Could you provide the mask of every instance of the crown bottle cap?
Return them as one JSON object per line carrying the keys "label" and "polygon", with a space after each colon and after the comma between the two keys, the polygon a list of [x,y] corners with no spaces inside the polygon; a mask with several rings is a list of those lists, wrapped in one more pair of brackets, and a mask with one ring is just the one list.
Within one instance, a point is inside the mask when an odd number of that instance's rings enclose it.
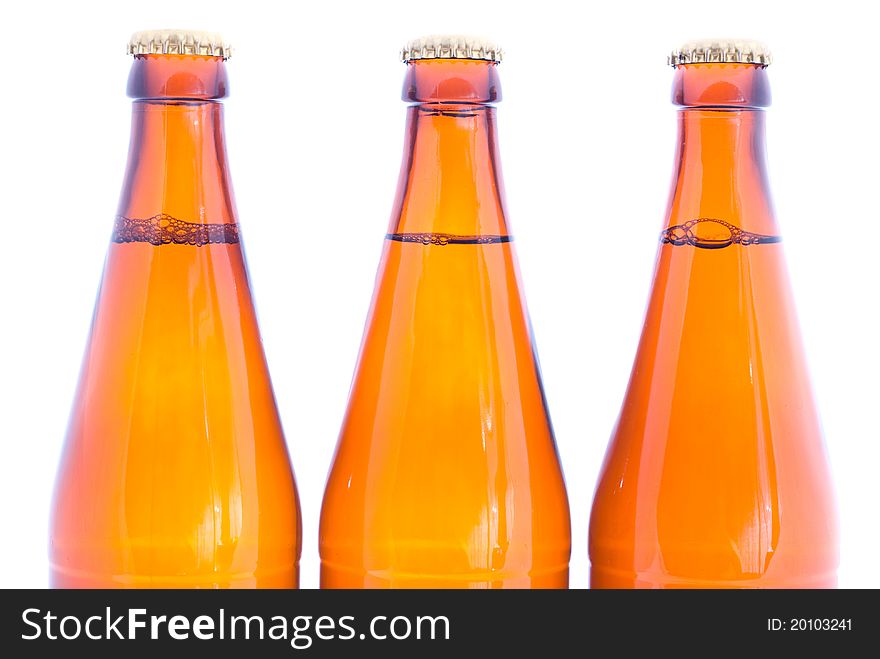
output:
{"label": "crown bottle cap", "polygon": [[481,38],[459,35],[433,35],[410,41],[401,49],[401,60],[406,63],[416,60],[431,59],[456,59],[479,60],[500,63],[502,59],[502,51],[495,43]]}
{"label": "crown bottle cap", "polygon": [[711,63],[743,63],[759,65],[765,67],[770,65],[772,57],[769,48],[763,43],[756,41],[729,39],[705,39],[686,43],[671,53],[667,59],[668,64],[674,67],[690,64]]}
{"label": "crown bottle cap", "polygon": [[131,55],[146,55],[150,54],[165,55],[169,54],[220,57],[225,60],[231,56],[231,47],[219,34],[201,31],[164,29],[166,30],[150,30],[135,32],[130,39],[127,48],[127,53]]}

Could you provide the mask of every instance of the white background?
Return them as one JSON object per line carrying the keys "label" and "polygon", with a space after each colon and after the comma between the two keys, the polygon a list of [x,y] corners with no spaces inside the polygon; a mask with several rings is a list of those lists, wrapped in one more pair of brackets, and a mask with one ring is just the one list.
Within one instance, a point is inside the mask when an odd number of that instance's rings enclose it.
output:
{"label": "white background", "polygon": [[764,39],[774,50],[768,134],[771,177],[816,390],[837,482],[842,524],[841,586],[880,587],[878,400],[878,221],[880,80],[876,67],[877,30],[867,2],[670,3],[629,1],[593,3],[477,1],[292,3],[158,0],[104,4],[80,1],[2,3],[3,46],[0,56],[0,173],[3,247],[0,253],[0,586],[45,586],[47,521],[51,489],[123,175],[131,110],[124,91],[130,62],[122,51],[130,33],[144,28],[187,27],[221,31],[234,45],[226,127],[233,180],[264,340],[303,504],[302,586],[318,586],[317,523],[323,487],[346,400],[400,165],[404,124],[399,48],[408,38],[442,32],[477,33],[500,41],[507,55],[500,69],[505,99],[499,107],[500,140],[510,213],[572,507],[573,526],[572,587],[588,585],[587,528],[593,487],[626,384],[639,334],[668,192],[676,134],[666,53],[684,39],[719,35]]}

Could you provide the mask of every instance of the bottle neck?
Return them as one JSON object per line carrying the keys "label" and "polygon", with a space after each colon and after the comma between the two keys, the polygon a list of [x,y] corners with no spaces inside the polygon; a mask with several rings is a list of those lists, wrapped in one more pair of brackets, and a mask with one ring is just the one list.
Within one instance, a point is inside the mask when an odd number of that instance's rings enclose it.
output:
{"label": "bottle neck", "polygon": [[226,94],[225,72],[221,58],[177,56],[136,57],[129,83],[129,92],[133,97],[132,129],[127,168],[118,214],[121,218],[144,219],[162,215],[189,225],[234,224],[236,216],[231,184],[228,172],[221,98]]}
{"label": "bottle neck", "polygon": [[[728,223],[741,231],[768,236],[778,236],[769,188],[765,155],[765,106],[770,104],[764,69],[748,65],[713,65],[679,67],[673,97],[682,106],[678,112],[678,144],[675,173],[668,214],[667,229],[698,219],[713,219]],[[725,234],[721,224],[716,229]]]}
{"label": "bottle neck", "polygon": [[495,63],[467,60],[427,60],[409,64],[403,98],[418,101],[408,109],[404,155],[396,200],[390,224],[389,234],[450,234],[454,236],[477,237],[508,236],[504,207],[504,195],[497,141],[496,109],[488,103],[500,97]]}

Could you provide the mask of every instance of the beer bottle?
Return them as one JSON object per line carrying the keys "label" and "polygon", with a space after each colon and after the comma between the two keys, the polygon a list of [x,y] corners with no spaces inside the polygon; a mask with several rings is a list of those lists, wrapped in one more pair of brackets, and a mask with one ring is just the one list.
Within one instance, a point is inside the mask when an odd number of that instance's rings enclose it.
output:
{"label": "beer bottle", "polygon": [[300,513],[296,490],[259,333],[238,226],[226,160],[222,101],[228,90],[226,64],[230,47],[217,35],[196,32],[154,31],[135,33],[127,48],[134,57],[127,88],[133,103],[132,131],[127,170],[57,479],[50,535],[50,580],[54,587],[296,587],[300,551]]}
{"label": "beer bottle", "polygon": [[402,98],[409,103],[401,174],[349,400],[325,494],[320,526],[321,586],[331,588],[494,588],[567,587],[570,547],[569,509],[515,260],[513,237],[508,230],[498,149],[495,106],[501,97],[497,68],[502,56],[496,45],[475,39],[441,36],[412,41],[401,52],[407,67]]}
{"label": "beer bottle", "polygon": [[592,587],[640,588],[745,587],[833,587],[836,583],[837,554],[835,506],[821,430],[812,396],[778,228],[770,201],[764,147],[765,108],[771,103],[768,79],[769,52],[760,44],[735,41],[702,41],[685,45],[669,57],[674,70],[673,101],[678,107],[678,147],[674,179],[644,326],[624,404],[604,462],[593,505],[590,533],[591,579]]}

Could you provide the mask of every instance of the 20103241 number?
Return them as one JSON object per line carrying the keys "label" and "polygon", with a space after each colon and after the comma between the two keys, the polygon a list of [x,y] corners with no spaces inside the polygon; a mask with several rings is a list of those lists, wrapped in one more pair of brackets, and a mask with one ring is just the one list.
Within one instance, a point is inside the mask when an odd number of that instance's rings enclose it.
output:
{"label": "20103241 number", "polygon": [[852,619],[816,618],[792,618],[789,622],[789,627],[790,631],[852,631]]}

